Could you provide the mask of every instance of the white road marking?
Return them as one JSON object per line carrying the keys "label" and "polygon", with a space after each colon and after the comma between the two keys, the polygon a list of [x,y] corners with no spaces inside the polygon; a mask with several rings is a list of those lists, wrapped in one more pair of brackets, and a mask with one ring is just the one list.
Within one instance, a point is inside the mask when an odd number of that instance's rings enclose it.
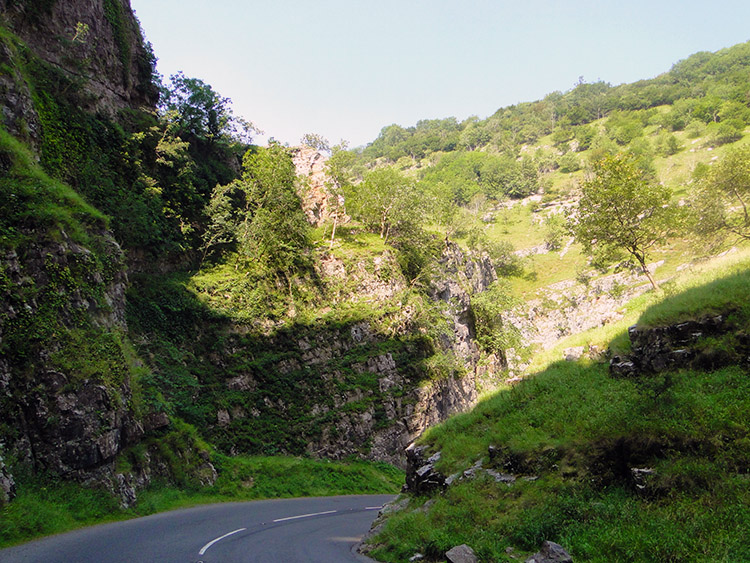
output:
{"label": "white road marking", "polygon": [[277,519],[273,520],[274,523],[291,520],[310,517],[329,514],[336,513],[336,510],[329,511],[321,512],[316,513],[306,514]]}
{"label": "white road marking", "polygon": [[[332,514],[338,512],[337,510],[331,510],[322,512],[306,514],[288,517],[276,519],[271,522],[275,523],[310,517]],[[232,535],[246,530],[246,528],[241,528],[223,535],[209,542],[199,551],[199,555],[204,555],[208,549],[216,543]],[[383,508],[383,506],[377,506],[373,507],[365,507],[365,510],[379,510]]]}
{"label": "white road marking", "polygon": [[219,541],[234,534],[241,532],[246,530],[246,528],[241,528],[234,531],[228,533],[209,542],[199,551],[199,555],[204,555],[207,550],[213,545]]}

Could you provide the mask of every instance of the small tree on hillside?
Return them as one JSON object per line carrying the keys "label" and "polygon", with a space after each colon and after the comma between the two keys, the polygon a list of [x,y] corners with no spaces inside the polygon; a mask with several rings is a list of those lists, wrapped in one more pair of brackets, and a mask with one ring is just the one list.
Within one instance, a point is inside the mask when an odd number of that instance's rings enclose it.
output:
{"label": "small tree on hillside", "polygon": [[723,159],[711,167],[699,180],[691,198],[694,217],[694,228],[701,236],[714,238],[715,242],[723,242],[727,236],[750,240],[750,177],[750,146],[742,146],[730,150]]}
{"label": "small tree on hillside", "polygon": [[367,173],[361,183],[352,187],[353,192],[352,197],[346,198],[350,203],[349,208],[352,213],[374,232],[378,232],[381,238],[387,243],[392,234],[399,231],[409,231],[416,227],[420,226],[422,222],[415,183],[412,179],[391,168],[380,168]]}
{"label": "small tree on hillside", "polygon": [[667,236],[674,226],[674,216],[669,204],[671,192],[666,186],[650,183],[636,164],[633,156],[620,154],[606,157],[595,163],[593,168],[594,176],[582,184],[582,196],[568,223],[571,233],[599,265],[611,264],[628,256],[638,264],[654,288],[659,289],[647,266],[650,251]]}

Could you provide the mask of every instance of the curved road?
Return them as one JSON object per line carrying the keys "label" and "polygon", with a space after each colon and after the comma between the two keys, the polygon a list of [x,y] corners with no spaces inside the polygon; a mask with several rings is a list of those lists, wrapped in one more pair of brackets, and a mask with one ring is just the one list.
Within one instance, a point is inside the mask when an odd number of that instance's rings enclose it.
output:
{"label": "curved road", "polygon": [[353,549],[367,531],[382,505],[392,499],[393,495],[366,495],[274,500],[216,504],[158,514],[132,520],[96,526],[42,539],[0,551],[0,562],[5,563],[108,563],[177,562],[332,563],[370,560],[355,553]]}

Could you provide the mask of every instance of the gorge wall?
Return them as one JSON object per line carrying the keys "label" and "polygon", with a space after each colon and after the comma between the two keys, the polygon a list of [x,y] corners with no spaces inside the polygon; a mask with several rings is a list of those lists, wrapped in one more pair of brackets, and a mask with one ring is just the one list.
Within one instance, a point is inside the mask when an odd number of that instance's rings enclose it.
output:
{"label": "gorge wall", "polygon": [[[480,362],[470,298],[496,280],[490,260],[468,254],[447,242],[427,285],[415,292],[402,274],[393,249],[351,257],[319,250],[312,255],[315,270],[310,289],[333,297],[330,305],[352,313],[331,315],[322,309],[317,317],[280,323],[260,332],[204,304],[181,285],[172,293],[149,292],[154,285],[184,279],[188,273],[176,271],[175,254],[159,257],[131,243],[124,251],[106,216],[90,204],[112,192],[133,190],[141,178],[111,169],[114,162],[95,159],[100,138],[124,137],[108,147],[128,146],[120,123],[132,126],[154,109],[153,58],[127,0],[22,1],[0,0],[0,23],[7,32],[0,40],[2,123],[0,129],[0,295],[0,481],[3,503],[14,495],[14,468],[24,466],[34,471],[107,486],[129,506],[153,477],[175,478],[163,447],[182,448],[176,458],[189,467],[189,482],[209,485],[217,476],[198,434],[226,453],[302,454],[340,459],[352,455],[404,465],[403,448],[428,427],[475,404],[479,387],[491,385],[497,362]],[[323,157],[303,150],[296,153],[310,191],[303,204],[311,223],[320,225],[330,218]],[[153,267],[128,275],[127,253],[152,261]],[[72,106],[86,125],[69,129],[59,114]],[[77,191],[79,162],[91,172],[85,199]]]}

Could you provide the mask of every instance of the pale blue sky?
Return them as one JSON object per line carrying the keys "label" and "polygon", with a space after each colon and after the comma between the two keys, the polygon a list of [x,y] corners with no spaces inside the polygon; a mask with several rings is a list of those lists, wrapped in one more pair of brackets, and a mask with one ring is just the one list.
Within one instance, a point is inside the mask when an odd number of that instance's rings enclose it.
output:
{"label": "pale blue sky", "polygon": [[483,118],[510,104],[540,99],[549,92],[570,90],[580,75],[589,82],[601,79],[614,85],[656,76],[696,51],[715,51],[750,39],[750,0],[677,1],[643,0],[456,0],[315,0],[130,0],[159,59],[158,69],[165,77],[178,71],[202,79],[223,95],[232,99],[235,113],[253,122],[270,136],[293,145],[307,132],[320,133],[334,143],[344,138],[354,147],[374,140],[382,127],[394,123],[409,127],[421,119],[455,116],[460,121],[473,114]]}

